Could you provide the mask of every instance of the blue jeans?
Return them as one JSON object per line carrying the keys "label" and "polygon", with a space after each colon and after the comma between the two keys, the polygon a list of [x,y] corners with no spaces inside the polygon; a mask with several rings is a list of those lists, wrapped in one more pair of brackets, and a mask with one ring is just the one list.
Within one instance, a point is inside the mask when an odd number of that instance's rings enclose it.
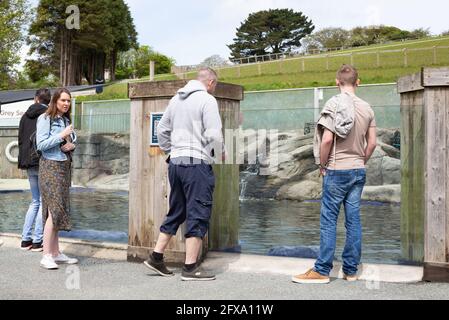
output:
{"label": "blue jeans", "polygon": [[[36,168],[27,170],[30,186],[32,197],[32,201],[30,205],[25,218],[25,222],[23,227],[22,238],[23,241],[33,241],[33,243],[38,243],[42,242],[43,238],[43,229],[42,216],[41,199],[39,187],[38,171]],[[33,234],[33,223],[34,225],[34,237]]]}
{"label": "blue jeans", "polygon": [[323,182],[323,191],[321,207],[320,226],[320,252],[314,270],[322,275],[328,276],[333,267],[333,261],[336,245],[336,234],[338,217],[341,205],[344,204],[345,214],[346,242],[342,256],[343,262],[343,272],[347,275],[353,275],[357,273],[357,269],[361,259],[362,241],[362,229],[360,219],[360,205],[362,192],[366,181],[366,169],[355,169],[353,170],[328,170]]}

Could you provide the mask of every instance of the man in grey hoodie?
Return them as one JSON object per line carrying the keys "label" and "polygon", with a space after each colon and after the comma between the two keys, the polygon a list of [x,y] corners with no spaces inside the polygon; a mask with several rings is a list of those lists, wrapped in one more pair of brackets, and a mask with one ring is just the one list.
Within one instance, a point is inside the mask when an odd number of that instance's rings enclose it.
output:
{"label": "man in grey hoodie", "polygon": [[167,161],[169,165],[168,173],[171,190],[169,202],[170,208],[165,220],[160,228],[160,234],[154,250],[148,260],[144,262],[146,266],[163,276],[172,276],[173,272],[166,268],[163,258],[164,252],[172,236],[176,235],[179,226],[186,220],[186,255],[185,264],[182,270],[181,279],[185,281],[200,280],[215,280],[215,275],[206,272],[200,268],[197,260],[202,246],[202,241],[208,230],[212,206],[212,197],[215,184],[215,180],[211,164],[215,162],[216,158],[224,154],[221,119],[219,114],[217,101],[213,96],[217,83],[217,76],[214,70],[207,68],[199,70],[197,79],[191,81],[172,98],[163,116],[158,125],[157,132],[160,149],[170,155]]}

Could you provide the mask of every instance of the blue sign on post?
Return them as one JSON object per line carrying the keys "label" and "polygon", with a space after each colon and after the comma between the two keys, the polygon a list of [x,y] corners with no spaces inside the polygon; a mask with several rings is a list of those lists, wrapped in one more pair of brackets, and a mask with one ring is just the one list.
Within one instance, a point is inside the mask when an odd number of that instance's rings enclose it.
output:
{"label": "blue sign on post", "polygon": [[159,146],[157,135],[157,128],[158,124],[161,119],[163,115],[163,113],[159,113],[151,113],[150,116],[150,146]]}

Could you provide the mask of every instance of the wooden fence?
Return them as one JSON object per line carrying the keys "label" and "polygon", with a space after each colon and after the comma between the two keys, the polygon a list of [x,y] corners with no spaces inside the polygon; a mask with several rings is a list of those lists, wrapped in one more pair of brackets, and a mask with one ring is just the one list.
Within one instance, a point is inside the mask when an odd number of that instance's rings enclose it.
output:
{"label": "wooden fence", "polygon": [[411,260],[424,262],[424,280],[433,281],[449,281],[449,147],[449,67],[444,68],[424,68],[421,72],[400,79],[398,83],[398,90],[401,95],[402,135],[401,147],[402,161],[401,237],[404,256]]}

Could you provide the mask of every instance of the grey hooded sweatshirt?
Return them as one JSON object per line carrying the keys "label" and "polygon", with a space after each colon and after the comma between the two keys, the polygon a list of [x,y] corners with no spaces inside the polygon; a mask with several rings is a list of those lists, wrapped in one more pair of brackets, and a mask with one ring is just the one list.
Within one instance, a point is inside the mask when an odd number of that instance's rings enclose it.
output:
{"label": "grey hooded sweatshirt", "polygon": [[313,148],[316,165],[320,165],[320,150],[323,133],[325,128],[334,133],[334,140],[333,151],[335,160],[336,144],[336,137],[338,136],[345,139],[348,136],[354,125],[355,117],[355,109],[354,98],[348,93],[341,93],[331,98],[325,105],[321,112],[319,120],[318,120],[314,136],[314,144]]}
{"label": "grey hooded sweatshirt", "polygon": [[165,152],[170,154],[172,159],[180,157],[190,157],[203,160],[211,164],[215,162],[215,157],[221,156],[223,149],[222,125],[217,102],[215,98],[208,93],[204,85],[199,80],[190,80],[186,86],[178,91],[176,95],[172,98],[164,114],[157,127],[157,134],[160,148]]}

